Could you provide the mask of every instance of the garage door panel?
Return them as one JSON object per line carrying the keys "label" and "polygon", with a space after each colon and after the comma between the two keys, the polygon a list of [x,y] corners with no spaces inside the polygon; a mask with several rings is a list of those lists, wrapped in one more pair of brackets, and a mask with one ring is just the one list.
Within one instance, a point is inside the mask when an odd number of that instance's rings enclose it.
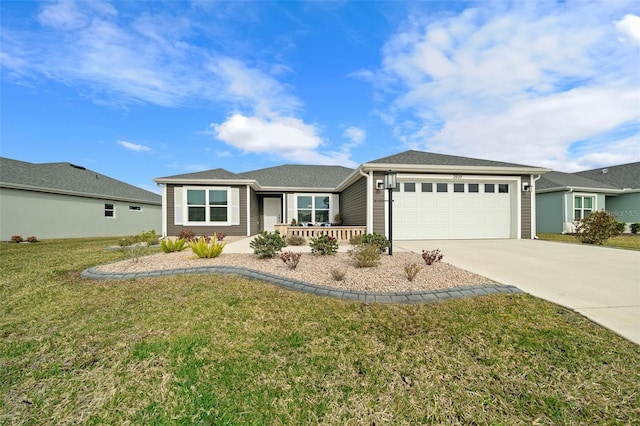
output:
{"label": "garage door panel", "polygon": [[[449,192],[444,193],[432,192],[420,192],[421,184],[416,185],[418,192],[405,193],[401,192],[394,192],[394,236],[398,239],[462,239],[485,238],[512,238],[512,211],[515,195],[512,190],[512,184],[508,193],[484,193],[484,182],[479,182],[480,192],[475,193],[463,192],[453,192],[453,184],[448,184]],[[433,181],[434,191],[438,182]],[[496,191],[498,187],[496,182],[487,181],[495,184]],[[465,183],[465,192],[469,185]]]}

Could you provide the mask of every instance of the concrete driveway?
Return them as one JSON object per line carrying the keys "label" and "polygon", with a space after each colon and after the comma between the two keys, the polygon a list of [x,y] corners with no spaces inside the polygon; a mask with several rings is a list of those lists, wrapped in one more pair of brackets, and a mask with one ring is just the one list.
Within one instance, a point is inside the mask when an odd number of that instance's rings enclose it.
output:
{"label": "concrete driveway", "polygon": [[424,240],[420,241],[394,241],[394,251],[410,251],[419,253],[423,250],[440,249],[446,262],[505,284],[511,284],[530,294],[572,309],[640,345],[640,252],[601,247],[534,240]]}

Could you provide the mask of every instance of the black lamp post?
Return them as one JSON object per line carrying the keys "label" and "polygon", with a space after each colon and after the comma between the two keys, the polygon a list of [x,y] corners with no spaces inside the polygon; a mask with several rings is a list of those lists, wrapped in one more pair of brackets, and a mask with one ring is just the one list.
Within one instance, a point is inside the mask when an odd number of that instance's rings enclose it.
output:
{"label": "black lamp post", "polygon": [[390,170],[384,174],[384,181],[385,187],[388,191],[388,220],[389,240],[390,244],[389,251],[389,255],[392,255],[393,237],[393,224],[392,211],[393,213],[392,204],[393,200],[392,195],[393,190],[397,187],[397,173]]}

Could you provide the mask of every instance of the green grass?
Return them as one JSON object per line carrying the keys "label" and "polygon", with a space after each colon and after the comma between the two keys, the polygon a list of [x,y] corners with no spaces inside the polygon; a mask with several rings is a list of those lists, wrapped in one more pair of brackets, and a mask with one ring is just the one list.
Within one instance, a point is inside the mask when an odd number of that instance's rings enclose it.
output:
{"label": "green grass", "polygon": [[102,251],[112,240],[70,240],[26,244],[0,244],[1,289],[0,342],[0,424],[54,425],[66,423],[101,424],[354,424],[640,424],[640,348],[568,310],[527,295],[495,295],[420,306],[362,304],[285,291],[266,284],[231,276],[185,276],[106,282],[82,280],[78,273],[89,266],[121,259],[124,253]]}
{"label": "green grass", "polygon": [[[640,234],[632,235],[634,234],[630,234],[609,238],[602,246],[608,247],[632,250],[640,251]],[[536,236],[541,240],[553,241],[576,244],[582,244],[576,236],[571,234],[561,234],[539,233]]]}

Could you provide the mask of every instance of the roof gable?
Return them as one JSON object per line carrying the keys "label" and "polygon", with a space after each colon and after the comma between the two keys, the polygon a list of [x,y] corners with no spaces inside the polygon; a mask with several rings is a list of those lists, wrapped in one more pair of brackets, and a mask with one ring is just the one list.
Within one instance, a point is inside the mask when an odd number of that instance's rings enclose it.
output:
{"label": "roof gable", "polygon": [[208,170],[197,172],[188,173],[169,176],[155,179],[157,180],[246,180],[247,178],[238,174],[233,173],[225,169],[221,168],[216,169]]}
{"label": "roof gable", "polygon": [[456,166],[487,167],[531,167],[518,164],[495,161],[465,157],[433,153],[414,150],[409,150],[404,152],[375,160],[366,163],[383,164],[412,165]]}
{"label": "roof gable", "polygon": [[622,189],[640,189],[640,162],[626,164],[594,169],[575,173],[576,175],[593,180]]}
{"label": "roof gable", "polygon": [[339,166],[307,165],[283,165],[241,173],[241,175],[251,179],[255,179],[262,187],[295,188],[335,188],[354,171],[350,168]]}
{"label": "roof gable", "polygon": [[0,157],[0,186],[33,190],[37,190],[65,194],[71,194],[103,198],[118,199],[157,204],[161,204],[161,196],[154,193],[95,172],[80,166],[65,162],[36,164]]}

